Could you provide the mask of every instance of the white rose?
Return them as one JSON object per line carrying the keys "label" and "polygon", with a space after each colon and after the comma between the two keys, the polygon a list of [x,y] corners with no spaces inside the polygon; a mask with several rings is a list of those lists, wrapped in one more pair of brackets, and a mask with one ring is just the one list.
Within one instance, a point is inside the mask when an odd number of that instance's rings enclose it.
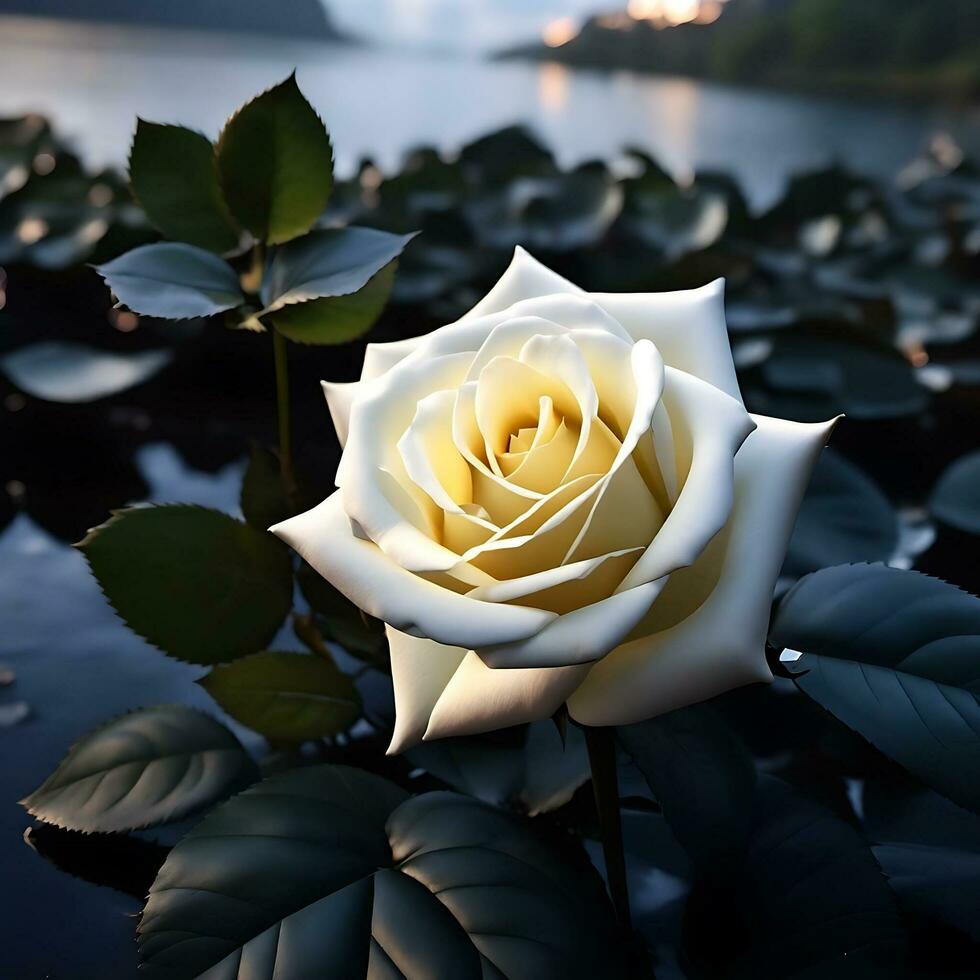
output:
{"label": "white rose", "polygon": [[571,718],[590,727],[633,723],[753,681],[772,680],[763,652],[773,589],[809,474],[834,423],[807,425],[747,414],[739,394],[724,318],[722,280],[694,290],[655,294],[587,294],[518,249],[508,270],[485,298],[462,319],[421,338],[368,346],[360,382],[323,385],[333,420],[344,447],[335,493],[316,508],[272,528],[353,602],[387,624],[397,717],[390,753],[427,739],[476,733],[550,716],[566,701]]}

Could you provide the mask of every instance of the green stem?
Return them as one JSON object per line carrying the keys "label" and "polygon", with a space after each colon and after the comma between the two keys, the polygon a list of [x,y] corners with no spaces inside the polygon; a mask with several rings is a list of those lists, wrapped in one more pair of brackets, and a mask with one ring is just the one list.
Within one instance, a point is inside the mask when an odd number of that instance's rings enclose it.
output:
{"label": "green stem", "polygon": [[287,349],[287,340],[273,328],[272,333],[276,383],[278,430],[279,450],[282,479],[287,496],[291,502],[295,502],[296,484],[292,459],[290,406]]}
{"label": "green stem", "polygon": [[631,931],[631,920],[620,814],[614,728],[584,726],[596,806],[599,819],[608,886],[617,917],[624,928]]}

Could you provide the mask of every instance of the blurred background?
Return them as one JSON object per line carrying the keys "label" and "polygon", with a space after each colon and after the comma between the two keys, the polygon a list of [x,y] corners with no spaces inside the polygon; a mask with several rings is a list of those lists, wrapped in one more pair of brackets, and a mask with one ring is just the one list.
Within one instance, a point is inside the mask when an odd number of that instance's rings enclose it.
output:
{"label": "blurred background", "polygon": [[[132,923],[154,857],[130,842],[101,851],[54,830],[24,834],[29,818],[13,801],[33,790],[80,734],[132,706],[169,701],[214,706],[194,682],[199,671],[149,650],[115,618],[71,543],[125,504],[150,500],[198,503],[235,513],[250,444],[275,444],[273,374],[268,336],[227,330],[220,321],[159,322],[116,307],[92,266],[159,237],[130,196],[124,172],[137,117],[198,128],[213,139],[236,107],[292,72],[331,132],[339,181],[324,219],[421,233],[401,259],[390,305],[367,339],[389,340],[430,330],[467,310],[503,271],[516,243],[589,290],[654,290],[692,287],[726,276],[728,320],[743,394],[751,410],[805,421],[847,414],[814,478],[784,570],[786,581],[831,563],[874,560],[921,569],[976,591],[980,526],[980,177],[980,23],[974,0],[375,0],[0,0],[0,754],[0,867],[20,891],[5,913],[1,974],[19,977],[121,978],[136,975]],[[317,380],[355,378],[364,351],[361,340],[341,347],[293,347],[291,365],[299,458],[318,494],[328,493],[339,453]],[[834,747],[804,725],[790,690],[733,694],[748,717],[765,717],[778,701],[781,731],[768,730],[752,745],[774,770],[791,750],[810,754],[798,770],[821,773]],[[958,932],[954,969],[976,960],[978,946]],[[390,686],[361,693],[377,714],[390,710]],[[941,970],[925,941],[932,977],[976,974]],[[650,885],[651,917],[664,896]]]}
{"label": "blurred background", "polygon": [[[2,68],[0,112],[45,114],[91,166],[122,165],[137,115],[217,133],[230,108],[297,67],[301,86],[323,113],[333,136],[340,172],[350,173],[364,154],[390,170],[407,149],[426,142],[451,151],[501,125],[526,121],[566,165],[594,157],[612,158],[627,144],[649,151],[674,175],[690,175],[696,167],[723,168],[738,178],[754,207],[773,203],[789,173],[837,160],[876,175],[890,176],[941,132],[972,149],[977,146],[977,110],[970,102],[980,89],[980,28],[972,0],[865,0],[632,0],[626,5],[600,0],[336,0],[285,0],[281,3],[174,0],[0,0]],[[872,94],[889,99],[873,106],[856,102],[852,96]]]}

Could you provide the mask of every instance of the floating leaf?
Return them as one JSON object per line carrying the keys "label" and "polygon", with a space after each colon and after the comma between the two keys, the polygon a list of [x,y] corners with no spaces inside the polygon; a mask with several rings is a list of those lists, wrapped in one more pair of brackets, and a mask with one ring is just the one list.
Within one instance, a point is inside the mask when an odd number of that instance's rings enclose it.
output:
{"label": "floating leaf", "polygon": [[137,710],[114,720],[77,741],[52,775],[21,803],[34,817],[63,828],[88,832],[115,832],[140,828],[175,820],[228,796],[258,778],[258,769],[234,735],[224,726],[205,713],[179,704]]}
{"label": "floating leaf", "polygon": [[217,165],[224,197],[234,217],[257,238],[272,244],[283,243],[308,231],[325,208],[332,189],[332,150],[328,134],[321,120],[299,90],[294,74],[287,79],[247,103],[227,123],[219,138],[217,149]]}
{"label": "floating leaf", "polygon": [[370,329],[384,310],[393,289],[396,263],[392,262],[381,270],[360,289],[348,295],[323,298],[283,307],[269,316],[273,325],[278,332],[293,341],[306,344],[334,344],[345,343],[362,335]]}
{"label": "floating leaf", "polygon": [[929,509],[939,520],[953,528],[980,536],[980,451],[968,454],[955,461],[942,473],[933,490],[929,502]]}
{"label": "floating leaf", "polygon": [[980,785],[976,778],[980,760],[980,600],[952,586],[922,574],[875,565],[845,565],[821,570],[800,580],[781,601],[771,632],[771,642],[795,651],[782,657],[800,689],[930,786],[962,806],[980,811]]}
{"label": "floating leaf", "polygon": [[217,176],[214,147],[204,135],[180,126],[154,123],[139,119],[129,159],[129,171],[132,190],[152,223],[167,238],[192,244],[219,253],[235,249],[239,237],[222,198]]}
{"label": "floating leaf", "polygon": [[124,509],[93,531],[79,544],[111,605],[131,629],[173,657],[198,664],[215,664],[265,649],[291,608],[293,581],[289,553],[275,537],[213,510],[183,504]]}
{"label": "floating leaf", "polygon": [[299,240],[276,249],[271,256],[262,284],[261,297],[267,312],[273,312],[285,306],[324,297],[346,296],[360,289],[383,268],[399,256],[414,235],[396,235],[370,228],[350,227],[346,228],[317,230]]}
{"label": "floating leaf", "polygon": [[882,561],[890,559],[897,547],[899,530],[897,516],[888,499],[861,469],[832,450],[826,448],[819,457],[798,516],[783,568],[784,575],[798,576],[830,565],[863,561]]}
{"label": "floating leaf", "polygon": [[618,742],[636,764],[657,800],[674,835],[702,871],[718,871],[717,865],[740,859],[751,825],[755,796],[756,773],[752,758],[737,736],[708,705],[692,705],[641,723],[616,728]]}
{"label": "floating leaf", "polygon": [[232,308],[244,302],[236,272],[224,261],[210,252],[192,245],[166,242],[140,246],[96,268],[121,303],[140,314],[168,319],[179,319],[209,316]]}
{"label": "floating leaf", "polygon": [[368,772],[337,766],[299,768],[270,778],[214,811],[173,849],[152,888],[139,928],[142,960],[150,976],[278,978],[396,975],[465,978],[626,977],[608,907],[593,876],[554,853],[515,819],[483,803],[451,793],[431,793],[408,800],[399,788]]}
{"label": "floating leaf", "polygon": [[233,718],[271,739],[300,741],[333,735],[348,729],[360,715],[360,698],[350,678],[327,660],[309,654],[282,652],[261,652],[229,664],[216,666],[199,682]]}
{"label": "floating leaf", "polygon": [[21,390],[35,397],[59,403],[80,403],[110,396],[146,381],[172,361],[172,352],[165,350],[146,350],[126,354],[97,350],[86,345],[65,341],[46,341],[20,348],[0,358],[0,369]]}

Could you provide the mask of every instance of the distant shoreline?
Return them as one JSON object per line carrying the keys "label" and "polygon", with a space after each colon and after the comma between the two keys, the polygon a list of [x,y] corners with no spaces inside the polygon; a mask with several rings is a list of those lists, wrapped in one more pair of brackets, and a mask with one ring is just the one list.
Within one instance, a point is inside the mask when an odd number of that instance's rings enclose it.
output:
{"label": "distant shoreline", "polygon": [[943,105],[958,109],[980,109],[980,95],[972,79],[946,78],[943,73],[934,69],[873,75],[859,72],[842,72],[825,76],[822,80],[792,76],[762,80],[727,78],[711,73],[684,72],[675,68],[659,70],[648,66],[633,64],[613,64],[604,59],[577,52],[562,57],[561,47],[554,48],[543,45],[529,45],[491,53],[487,58],[492,61],[523,61],[556,65],[571,69],[584,69],[603,72],[625,71],[653,77],[670,78],[688,78],[695,81],[760,91],[781,92],[833,98],[859,98],[866,101],[892,104]]}

